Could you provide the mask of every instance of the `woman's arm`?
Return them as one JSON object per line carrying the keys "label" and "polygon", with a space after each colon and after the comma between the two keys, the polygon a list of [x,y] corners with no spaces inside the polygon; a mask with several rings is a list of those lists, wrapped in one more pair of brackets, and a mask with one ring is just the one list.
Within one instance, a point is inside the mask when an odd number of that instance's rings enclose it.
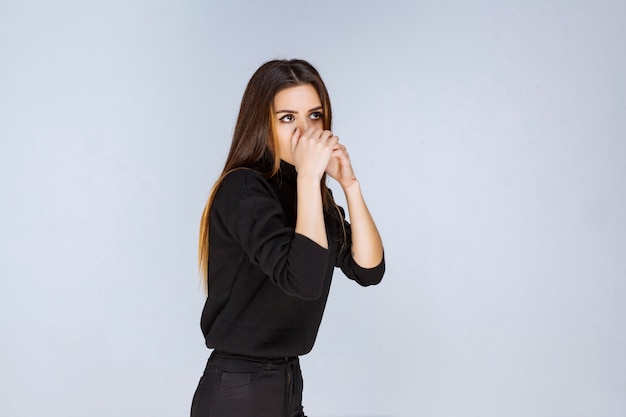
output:
{"label": "woman's arm", "polygon": [[323,131],[319,129],[308,129],[302,133],[298,127],[292,136],[292,152],[295,166],[298,172],[297,181],[297,218],[294,232],[304,235],[327,250],[328,244],[322,206],[321,187],[320,182],[330,158],[337,143],[337,138],[329,131]]}
{"label": "woman's arm", "polygon": [[[211,210],[211,256],[215,259],[229,259],[235,263],[240,255],[239,249],[243,250],[252,264],[258,265],[262,269],[261,277],[265,276],[286,293],[303,299],[312,300],[319,298],[323,291],[325,272],[329,261],[328,251],[306,236],[293,233],[293,228],[285,224],[282,205],[276,197],[274,190],[264,177],[254,170],[242,169],[229,173],[222,181],[216,193]],[[229,263],[219,262],[211,266],[213,274],[220,274],[220,269]]]}
{"label": "woman's arm", "polygon": [[360,184],[356,178],[345,146],[337,143],[329,164],[326,170],[327,174],[338,181],[342,188],[346,197],[352,233],[352,256],[355,262],[362,268],[372,268],[377,266],[383,261],[383,249],[382,240],[374,221],[367,207],[361,191]]}
{"label": "woman's arm", "polygon": [[355,262],[360,266],[364,268],[372,268],[380,264],[383,258],[383,251],[382,240],[372,217],[367,207],[362,194],[358,180],[354,179],[352,184],[346,187],[342,187],[346,197],[352,233],[352,256]]}

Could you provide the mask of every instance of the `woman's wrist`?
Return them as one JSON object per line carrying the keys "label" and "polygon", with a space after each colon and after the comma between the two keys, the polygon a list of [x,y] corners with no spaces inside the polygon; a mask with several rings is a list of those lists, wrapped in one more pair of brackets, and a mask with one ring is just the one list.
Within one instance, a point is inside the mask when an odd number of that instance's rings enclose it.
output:
{"label": "woman's wrist", "polygon": [[341,185],[343,190],[347,197],[348,193],[351,193],[355,191],[361,192],[360,191],[360,184],[357,178],[353,176],[350,181],[344,184],[343,182]]}

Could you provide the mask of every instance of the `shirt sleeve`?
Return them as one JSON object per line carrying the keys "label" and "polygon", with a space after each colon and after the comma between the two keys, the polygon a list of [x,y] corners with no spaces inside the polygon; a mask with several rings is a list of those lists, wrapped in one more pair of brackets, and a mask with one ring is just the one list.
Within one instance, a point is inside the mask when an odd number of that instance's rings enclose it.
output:
{"label": "shirt sleeve", "polygon": [[328,250],[303,235],[295,233],[294,229],[285,225],[280,201],[271,187],[261,175],[251,170],[238,170],[227,175],[220,186],[213,204],[217,215],[223,222],[229,233],[246,253],[252,263],[259,266],[272,282],[286,293],[303,299],[312,300],[319,298],[323,292],[324,276],[328,261]]}
{"label": "shirt sleeve", "polygon": [[375,285],[381,282],[385,271],[385,262],[384,253],[381,261],[377,266],[370,268],[364,268],[358,265],[352,256],[352,244],[351,227],[345,218],[345,210],[341,207],[337,205],[339,218],[337,220],[337,226],[339,235],[343,237],[337,254],[337,258],[335,262],[335,266],[340,268],[346,276],[363,286]]}

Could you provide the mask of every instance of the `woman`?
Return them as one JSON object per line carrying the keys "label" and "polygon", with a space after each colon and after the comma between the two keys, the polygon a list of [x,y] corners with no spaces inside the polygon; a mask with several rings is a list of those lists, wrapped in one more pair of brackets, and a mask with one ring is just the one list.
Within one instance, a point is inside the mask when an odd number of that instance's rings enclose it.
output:
{"label": "woman", "polygon": [[[331,106],[326,88],[318,73],[308,62],[300,60],[274,60],[264,64],[253,75],[244,93],[229,154],[221,176],[213,187],[201,220],[199,248],[199,265],[209,293],[200,320],[207,347],[213,350],[194,396],[191,416],[247,417],[304,416],[301,402],[303,385],[297,356],[307,354],[313,347],[327,299],[334,267],[340,267],[346,276],[365,286],[379,283],[384,272],[384,259],[381,239],[363,198],[346,149],[331,132]],[[345,222],[343,210],[336,205],[325,182],[327,175],[336,180],[345,193],[351,224]]]}

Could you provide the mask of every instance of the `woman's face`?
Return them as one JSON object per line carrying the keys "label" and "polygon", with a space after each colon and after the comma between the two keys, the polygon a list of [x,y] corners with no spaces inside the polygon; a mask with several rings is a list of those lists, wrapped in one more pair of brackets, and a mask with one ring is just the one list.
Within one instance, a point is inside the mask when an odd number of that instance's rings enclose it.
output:
{"label": "woman's face", "polygon": [[291,144],[292,138],[297,126],[302,133],[310,127],[324,129],[323,114],[323,110],[320,98],[315,89],[310,83],[296,86],[287,88],[278,92],[274,98],[274,135],[276,136],[279,148],[278,151],[281,159],[293,165],[294,163]]}

